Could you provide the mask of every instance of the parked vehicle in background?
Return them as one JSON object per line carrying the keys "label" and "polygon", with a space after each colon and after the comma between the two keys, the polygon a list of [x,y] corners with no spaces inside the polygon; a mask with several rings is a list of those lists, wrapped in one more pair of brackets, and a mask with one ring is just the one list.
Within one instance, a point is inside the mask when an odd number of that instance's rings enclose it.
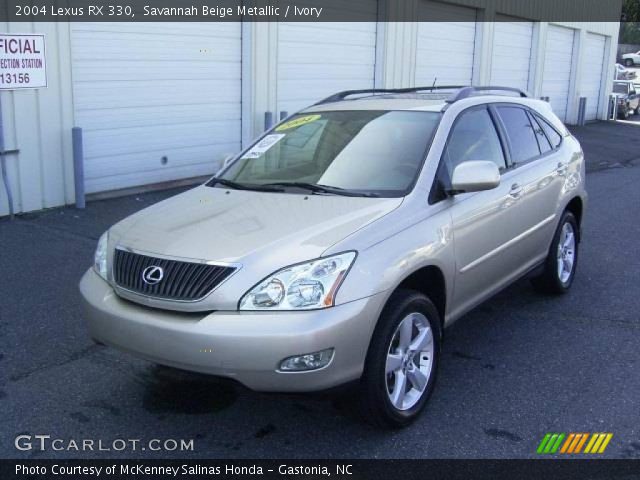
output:
{"label": "parked vehicle in background", "polygon": [[614,80],[630,80],[635,79],[637,75],[635,71],[629,70],[622,65],[617,63],[616,62],[614,72]]}
{"label": "parked vehicle in background", "polygon": [[639,51],[635,53],[630,53],[622,55],[623,62],[625,66],[630,67],[634,66],[635,65],[640,65],[640,51]]}
{"label": "parked vehicle in background", "polygon": [[419,416],[435,386],[444,328],[519,278],[529,275],[538,290],[559,295],[570,290],[579,257],[580,228],[586,201],[584,155],[580,145],[544,101],[529,98],[525,92],[505,87],[425,87],[390,90],[364,90],[339,92],[273,127],[205,184],[132,215],[110,228],[98,242],[94,266],[87,271],[80,283],[85,316],[92,338],[160,364],[232,378],[251,388],[264,391],[314,391],[358,380],[365,419],[383,427],[403,427]]}
{"label": "parked vehicle in background", "polygon": [[615,81],[613,87],[613,93],[616,99],[619,118],[626,119],[633,114],[640,114],[640,96],[637,91],[636,87],[632,81]]}

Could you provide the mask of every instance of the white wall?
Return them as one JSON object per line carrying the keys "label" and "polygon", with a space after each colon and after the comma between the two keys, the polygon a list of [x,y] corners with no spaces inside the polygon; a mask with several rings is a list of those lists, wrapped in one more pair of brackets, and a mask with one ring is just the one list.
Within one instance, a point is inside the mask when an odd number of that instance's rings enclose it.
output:
{"label": "white wall", "polygon": [[[1,92],[6,149],[20,149],[19,153],[6,156],[14,198],[16,213],[73,203],[74,196],[71,138],[71,129],[74,124],[69,24],[62,23],[6,23],[0,25],[5,31],[19,33],[45,33],[49,87],[35,91]],[[263,131],[264,111],[278,112],[277,91],[278,24],[261,22],[242,25],[242,139],[244,146]],[[415,80],[418,26],[416,22],[378,24],[375,76],[375,86],[388,88],[412,86]],[[577,86],[583,63],[583,50],[587,31],[608,36],[605,58],[606,65],[613,65],[615,60],[619,23],[562,23],[561,24],[576,29],[577,51],[572,77],[567,123],[575,123],[580,93]],[[480,23],[478,30],[473,80],[475,84],[487,84],[490,78],[493,31],[493,23]],[[541,94],[547,23],[535,23],[531,71],[531,94],[539,98]],[[606,93],[612,90],[611,68],[604,68],[600,113],[606,115]],[[0,217],[9,213],[4,188],[0,183]],[[395,2],[391,8],[416,9],[419,0]],[[492,8],[480,12],[480,20],[490,20],[503,13]]]}
{"label": "white wall", "polygon": [[[0,91],[0,101],[2,105],[3,125],[6,150],[18,149],[19,153],[6,155],[6,161],[16,212],[26,212],[71,203],[74,198],[71,134],[73,121],[70,43],[69,38],[69,23],[24,23],[0,23],[0,31],[12,33],[41,33],[45,35],[48,84],[47,88],[36,90]],[[4,185],[0,181],[0,216],[7,215],[9,211]]]}

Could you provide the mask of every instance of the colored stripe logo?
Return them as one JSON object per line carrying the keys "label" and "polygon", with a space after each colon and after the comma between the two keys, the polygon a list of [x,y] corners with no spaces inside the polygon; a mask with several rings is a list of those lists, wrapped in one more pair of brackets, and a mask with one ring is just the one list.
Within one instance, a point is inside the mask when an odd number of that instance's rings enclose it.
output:
{"label": "colored stripe logo", "polygon": [[537,449],[538,454],[601,454],[605,451],[613,436],[613,433],[547,433],[541,441]]}

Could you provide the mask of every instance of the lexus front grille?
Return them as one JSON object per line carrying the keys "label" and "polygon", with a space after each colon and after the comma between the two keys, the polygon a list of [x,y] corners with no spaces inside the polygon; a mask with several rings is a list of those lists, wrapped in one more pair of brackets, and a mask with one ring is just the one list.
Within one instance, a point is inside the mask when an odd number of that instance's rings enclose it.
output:
{"label": "lexus front grille", "polygon": [[224,266],[157,258],[120,249],[115,249],[113,265],[113,278],[118,286],[129,291],[143,295],[156,298],[179,301],[195,301],[203,298],[235,271],[234,267]]}

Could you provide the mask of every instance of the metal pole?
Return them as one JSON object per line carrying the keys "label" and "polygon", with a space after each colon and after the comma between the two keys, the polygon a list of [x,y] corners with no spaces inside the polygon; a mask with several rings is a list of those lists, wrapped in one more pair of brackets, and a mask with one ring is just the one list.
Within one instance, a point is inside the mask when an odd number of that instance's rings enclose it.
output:
{"label": "metal pole", "polygon": [[612,119],[615,123],[617,120],[618,110],[617,97],[614,95],[610,95],[610,99],[612,102]]}
{"label": "metal pole", "polygon": [[12,192],[8,178],[6,164],[4,135],[4,131],[2,117],[2,112],[1,97],[0,100],[0,167],[3,181],[6,191],[8,203],[10,219],[13,220],[14,216],[14,209]]}
{"label": "metal pole", "polygon": [[73,154],[74,174],[75,200],[76,208],[81,209],[85,208],[84,172],[83,144],[82,135],[82,128],[78,127],[72,127],[72,134]]}
{"label": "metal pole", "polygon": [[273,125],[273,112],[270,111],[266,111],[264,115],[264,129],[265,131],[270,129]]}
{"label": "metal pole", "polygon": [[584,126],[586,123],[586,110],[587,98],[585,97],[580,97],[579,99],[578,118],[578,122],[577,122],[579,126]]}

